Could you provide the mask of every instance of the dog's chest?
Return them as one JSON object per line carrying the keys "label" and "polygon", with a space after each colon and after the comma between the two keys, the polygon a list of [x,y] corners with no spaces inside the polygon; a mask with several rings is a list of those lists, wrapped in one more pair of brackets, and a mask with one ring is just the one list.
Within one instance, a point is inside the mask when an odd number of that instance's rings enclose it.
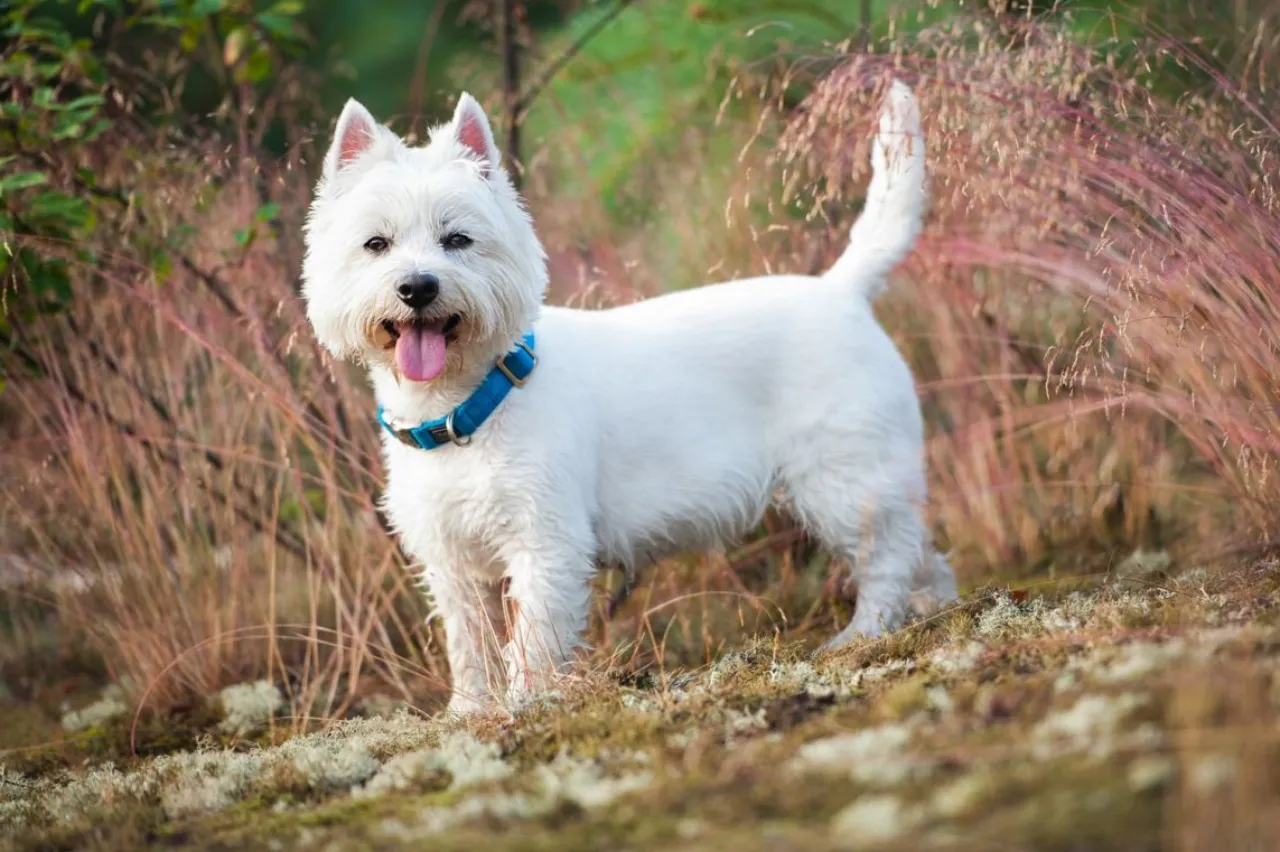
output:
{"label": "dog's chest", "polygon": [[462,568],[495,580],[502,574],[497,553],[516,531],[527,527],[528,500],[522,499],[508,471],[496,470],[480,452],[453,453],[446,450],[426,452],[391,445],[387,451],[388,479],[383,503],[408,552],[424,562],[447,560],[451,569]]}

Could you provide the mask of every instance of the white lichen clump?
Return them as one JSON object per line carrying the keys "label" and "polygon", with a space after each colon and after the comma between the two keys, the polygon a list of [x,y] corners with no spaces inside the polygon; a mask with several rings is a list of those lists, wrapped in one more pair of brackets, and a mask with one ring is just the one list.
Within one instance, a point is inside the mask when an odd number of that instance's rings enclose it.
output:
{"label": "white lichen clump", "polygon": [[761,708],[750,711],[741,711],[729,708],[724,713],[725,740],[731,740],[736,737],[767,730],[769,726],[765,709]]}
{"label": "white lichen clump", "polygon": [[[230,806],[248,792],[263,770],[264,756],[260,753],[237,753],[224,751],[173,754],[159,758],[134,780],[139,789],[157,788],[160,792],[161,805],[169,819],[202,813],[220,811]],[[111,801],[104,796],[104,805]]]}
{"label": "white lichen clump", "polygon": [[82,709],[65,713],[61,719],[61,727],[68,732],[79,732],[100,726],[129,712],[129,708],[125,701],[125,692],[123,686],[112,684],[103,690],[100,698]]}
{"label": "white lichen clump", "polygon": [[987,777],[976,772],[970,772],[939,788],[935,791],[930,804],[930,809],[933,815],[946,819],[953,819],[972,812],[987,794],[991,787],[991,782]]}
{"label": "white lichen clump", "polygon": [[443,729],[443,724],[438,720],[428,720],[407,709],[401,709],[389,717],[379,717],[347,720],[334,725],[329,734],[334,737],[359,740],[377,759],[383,760],[424,746],[438,739]]}
{"label": "white lichen clump", "polygon": [[310,789],[325,792],[332,792],[349,790],[371,778],[379,771],[380,765],[364,744],[354,739],[344,740],[330,735],[316,735],[288,741],[280,749],[283,755],[292,757],[293,766],[305,780]]}
{"label": "white lichen clump", "polygon": [[1152,607],[1152,598],[1165,594],[1159,591],[1148,593],[1112,593],[1105,595],[1074,592],[1059,600],[1034,599],[1015,601],[1009,594],[1001,592],[994,596],[993,605],[978,617],[975,629],[980,636],[990,639],[1012,639],[1078,631],[1087,625],[1121,624],[1124,619],[1149,613]]}
{"label": "white lichen clump", "polygon": [[496,744],[480,742],[468,733],[457,733],[445,738],[438,748],[425,748],[403,754],[389,760],[356,795],[375,796],[421,783],[437,775],[447,776],[450,788],[457,789],[505,779],[513,774],[513,768],[502,760],[500,749]]}
{"label": "white lichen clump", "polygon": [[852,849],[872,848],[894,840],[917,825],[921,819],[919,808],[908,806],[896,797],[889,795],[874,795],[860,798],[834,816],[831,825],[831,833],[840,845]]}
{"label": "white lichen clump", "polygon": [[[1032,754],[1039,759],[1046,759],[1068,753],[1084,753],[1100,759],[1111,755],[1121,745],[1121,727],[1132,712],[1148,702],[1145,696],[1133,693],[1117,695],[1085,695],[1069,708],[1048,715],[1032,730]],[[1142,727],[1130,733],[1128,738],[1138,744],[1151,739],[1150,746],[1160,736],[1158,730],[1150,727]]]}
{"label": "white lichen clump", "polygon": [[856,694],[864,687],[891,676],[910,672],[915,666],[914,660],[894,659],[878,665],[850,668],[840,666],[838,660],[820,668],[806,661],[785,663],[775,662],[770,666],[769,675],[770,684],[789,691],[802,690],[811,697],[818,698],[834,697],[840,699]]}
{"label": "white lichen clump", "polygon": [[648,787],[652,780],[651,772],[644,771],[607,778],[597,762],[572,757],[562,753],[550,765],[538,767],[535,774],[541,782],[543,794],[557,801],[570,801],[585,809],[598,808],[609,804],[620,797]]}
{"label": "white lichen clump", "polygon": [[225,688],[219,693],[218,698],[224,712],[224,718],[220,726],[224,732],[239,735],[250,734],[266,726],[277,713],[285,708],[285,699],[279,689],[269,681],[261,680],[256,682],[233,685]]}
{"label": "white lichen clump", "polygon": [[1108,643],[1095,648],[1087,655],[1071,659],[1055,685],[1058,691],[1074,686],[1084,677],[1103,683],[1120,683],[1136,681],[1167,672],[1176,672],[1189,664],[1200,665],[1207,664],[1224,645],[1238,638],[1243,630],[1238,626],[1232,626],[1187,632],[1186,636],[1175,637],[1162,641],[1137,641],[1119,645]]}
{"label": "white lichen clump", "polygon": [[[403,712],[392,719],[354,720],[337,725],[329,732],[297,737],[278,746],[242,752],[207,747],[153,758],[136,771],[124,773],[108,762],[79,774],[66,771],[59,775],[30,780],[0,768],[0,827],[13,827],[35,823],[91,821],[104,818],[127,803],[157,803],[167,818],[174,819],[223,810],[255,791],[267,797],[279,793],[281,782],[323,793],[347,792],[370,780],[380,771],[380,760],[418,746],[435,736],[437,729]],[[494,771],[468,759],[476,753],[458,750],[450,765],[460,774]]]}
{"label": "white lichen clump", "polygon": [[472,794],[454,806],[430,808],[421,812],[412,824],[391,819],[382,824],[381,831],[390,838],[407,839],[438,833],[481,819],[502,822],[540,817],[553,812],[566,803],[572,803],[584,809],[602,808],[623,796],[645,788],[652,782],[652,773],[645,771],[611,777],[606,775],[598,762],[561,754],[550,763],[534,770],[532,788]]}
{"label": "white lichen clump", "polygon": [[1186,652],[1186,643],[1178,638],[1161,643],[1136,642],[1118,647],[1110,659],[1100,660],[1091,673],[1095,679],[1105,683],[1115,683],[1137,680],[1167,668]]}
{"label": "white lichen clump", "polygon": [[1228,785],[1235,777],[1238,767],[1238,761],[1236,757],[1226,754],[1209,754],[1198,759],[1191,765],[1189,778],[1191,786],[1200,793],[1212,792]]}
{"label": "white lichen clump", "polygon": [[971,671],[976,667],[985,649],[983,644],[975,641],[971,641],[959,646],[944,646],[931,651],[925,658],[931,669],[945,675],[959,674]]}
{"label": "white lichen clump", "polygon": [[975,631],[983,637],[994,638],[1072,631],[1080,629],[1090,618],[1096,605],[1096,599],[1074,593],[1055,603],[1050,603],[1038,598],[1026,601],[1014,601],[1007,593],[1000,593],[995,596],[994,604],[979,616]]}
{"label": "white lichen clump", "polygon": [[850,734],[834,736],[806,743],[799,748],[787,767],[794,772],[815,772],[844,775],[860,783],[884,787],[895,786],[908,780],[928,773],[933,766],[930,761],[906,753],[905,749],[911,737],[913,726],[905,724],[887,724]]}

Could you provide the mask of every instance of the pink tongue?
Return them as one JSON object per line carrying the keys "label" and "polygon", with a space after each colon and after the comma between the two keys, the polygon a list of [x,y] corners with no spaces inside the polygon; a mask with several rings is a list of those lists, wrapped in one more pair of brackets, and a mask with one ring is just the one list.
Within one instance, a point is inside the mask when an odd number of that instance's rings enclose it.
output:
{"label": "pink tongue", "polygon": [[410,381],[427,382],[436,378],[444,371],[446,362],[446,340],[440,330],[416,325],[406,325],[401,328],[396,344],[396,362],[401,373]]}

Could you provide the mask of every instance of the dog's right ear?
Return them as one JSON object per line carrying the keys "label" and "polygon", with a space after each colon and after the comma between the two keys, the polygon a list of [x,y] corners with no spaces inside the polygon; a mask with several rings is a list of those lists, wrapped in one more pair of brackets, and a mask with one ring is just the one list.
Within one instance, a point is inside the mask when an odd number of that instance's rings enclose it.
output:
{"label": "dog's right ear", "polygon": [[346,104],[338,120],[333,141],[326,157],[324,170],[326,177],[331,177],[354,162],[373,146],[378,136],[378,125],[369,111],[355,99],[349,99]]}

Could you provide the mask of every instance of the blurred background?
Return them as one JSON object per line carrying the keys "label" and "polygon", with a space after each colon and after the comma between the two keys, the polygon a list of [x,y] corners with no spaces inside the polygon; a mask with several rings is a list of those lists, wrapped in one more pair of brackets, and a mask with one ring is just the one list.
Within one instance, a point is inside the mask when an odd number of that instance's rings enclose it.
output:
{"label": "blurred background", "polygon": [[[375,697],[435,710],[448,679],[426,603],[376,507],[381,471],[371,396],[361,373],[330,361],[313,341],[298,295],[302,222],[334,118],[352,95],[400,134],[421,142],[465,88],[484,102],[551,257],[553,302],[598,307],[755,272],[820,272],[841,250],[865,185],[867,145],[879,92],[892,72],[914,84],[924,106],[934,182],[929,227],[876,310],[915,370],[928,420],[932,527],[967,589],[1092,577],[1150,561],[1216,568],[1268,555],[1277,518],[1275,341],[1277,272],[1275,77],[1277,3],[804,0],[422,0],[418,2],[191,0],[11,0],[1,12],[0,252],[0,692],[29,710],[6,729],[26,741],[54,736],[59,706],[112,681],[157,719],[198,713],[199,699],[226,685],[263,677],[283,686],[296,727],[354,713]],[[594,623],[595,664],[622,672],[707,662],[749,636],[820,637],[850,613],[825,560],[779,512],[730,554],[678,559],[646,573],[625,601],[615,575],[601,575],[600,611],[615,597],[619,611]]]}

